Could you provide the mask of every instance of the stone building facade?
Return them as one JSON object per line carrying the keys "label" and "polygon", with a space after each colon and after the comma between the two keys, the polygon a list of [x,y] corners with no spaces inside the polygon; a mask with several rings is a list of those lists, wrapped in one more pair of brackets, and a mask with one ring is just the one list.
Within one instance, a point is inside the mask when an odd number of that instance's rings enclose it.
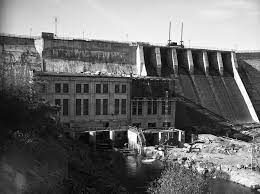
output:
{"label": "stone building facade", "polygon": [[83,130],[113,127],[129,125],[130,109],[130,79],[126,77],[89,76],[82,74],[56,73],[44,72],[36,74],[40,81],[41,89],[40,89],[42,98],[51,103],[61,106],[60,116],[61,114],[61,122],[70,128],[74,128],[76,130]]}
{"label": "stone building facade", "polygon": [[[116,129],[130,125],[137,126],[143,128],[162,128],[174,126],[175,104],[174,98],[171,96],[165,96],[167,89],[159,95],[150,96],[148,92],[145,96],[137,92],[137,88],[132,86],[133,78],[129,77],[122,77],[95,75],[68,73],[38,72],[34,75],[38,78],[40,96],[51,104],[61,106],[60,115],[61,123],[74,131],[86,131],[107,129],[111,128]],[[149,78],[145,78],[145,82],[149,81],[153,82],[157,79]],[[171,79],[164,79],[165,83],[169,83]],[[156,90],[153,86],[150,90]]]}

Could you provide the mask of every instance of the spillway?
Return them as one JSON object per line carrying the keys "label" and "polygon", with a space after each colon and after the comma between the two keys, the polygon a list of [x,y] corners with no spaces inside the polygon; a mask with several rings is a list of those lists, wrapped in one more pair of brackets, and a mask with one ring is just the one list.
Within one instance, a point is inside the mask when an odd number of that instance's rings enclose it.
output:
{"label": "spillway", "polygon": [[202,106],[206,107],[211,111],[217,114],[223,115],[222,114],[222,112],[219,107],[215,97],[214,92],[211,87],[208,79],[209,78],[204,75],[194,75],[194,81],[196,84],[196,88],[200,96],[200,99]]}
{"label": "spillway", "polygon": [[[253,109],[248,102],[249,98],[245,92],[244,86],[240,82],[240,78],[236,73],[236,60],[230,51],[204,50],[196,49],[176,48],[164,47],[159,49],[159,53],[157,48],[151,46],[144,48],[144,53],[145,65],[148,76],[153,76],[174,77],[176,82],[175,87],[175,92],[177,93],[210,111],[227,119],[235,123],[247,123],[254,122],[258,120]],[[188,115],[187,110],[181,111],[180,105],[176,105],[180,107],[176,111],[176,118],[180,118]],[[158,56],[159,54],[160,58],[158,61]],[[181,113],[181,117],[177,115]]]}

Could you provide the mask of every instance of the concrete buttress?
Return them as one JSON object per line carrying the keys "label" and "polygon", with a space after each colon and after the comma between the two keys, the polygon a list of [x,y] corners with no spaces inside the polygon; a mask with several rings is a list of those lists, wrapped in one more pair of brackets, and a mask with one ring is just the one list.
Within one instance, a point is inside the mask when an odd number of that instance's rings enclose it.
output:
{"label": "concrete buttress", "polygon": [[155,47],[155,52],[156,60],[156,64],[157,72],[158,76],[161,76],[161,69],[162,65],[161,60],[160,48],[159,47]]}

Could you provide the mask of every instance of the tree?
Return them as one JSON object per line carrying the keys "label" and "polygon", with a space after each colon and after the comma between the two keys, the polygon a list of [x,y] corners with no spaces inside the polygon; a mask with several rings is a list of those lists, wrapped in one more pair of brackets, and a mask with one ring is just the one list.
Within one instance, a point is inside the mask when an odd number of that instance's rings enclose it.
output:
{"label": "tree", "polygon": [[183,194],[181,193],[190,194],[196,194],[203,193],[203,191],[205,191],[207,184],[206,180],[197,172],[186,168],[177,163],[170,163],[170,164],[162,173],[160,178],[151,183],[150,187],[148,188],[148,192],[153,193],[168,194],[172,193],[173,194]]}

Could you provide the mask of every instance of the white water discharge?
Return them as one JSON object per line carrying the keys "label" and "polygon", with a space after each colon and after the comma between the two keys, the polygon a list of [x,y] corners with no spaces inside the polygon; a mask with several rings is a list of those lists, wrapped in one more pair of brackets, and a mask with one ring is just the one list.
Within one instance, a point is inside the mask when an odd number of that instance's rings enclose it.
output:
{"label": "white water discharge", "polygon": [[138,45],[136,53],[136,58],[137,74],[140,76],[147,76],[147,70],[146,72],[144,57],[143,46]]}
{"label": "white water discharge", "polygon": [[42,54],[44,43],[42,38],[38,38],[40,39],[35,39],[34,42],[35,47],[41,58],[42,58]]}

